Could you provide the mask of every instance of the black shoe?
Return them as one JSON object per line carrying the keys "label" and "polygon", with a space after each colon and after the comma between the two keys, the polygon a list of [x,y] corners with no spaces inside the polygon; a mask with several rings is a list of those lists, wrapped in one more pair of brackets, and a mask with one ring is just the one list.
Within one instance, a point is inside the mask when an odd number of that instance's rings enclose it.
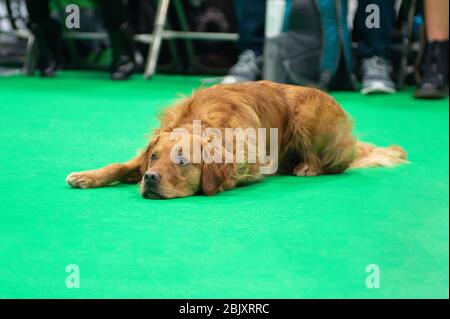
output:
{"label": "black shoe", "polygon": [[434,41],[432,42],[427,42],[424,54],[421,62],[420,71],[421,80],[417,86],[414,98],[444,98],[448,96],[448,68],[449,50],[448,41]]}
{"label": "black shoe", "polygon": [[135,62],[134,57],[135,51],[133,39],[133,33],[127,23],[123,23],[116,31],[110,31],[111,46],[113,55],[113,60],[111,68],[111,78],[114,80],[126,80],[131,76],[135,69]]}
{"label": "black shoe", "polygon": [[43,62],[39,68],[41,77],[54,77],[56,72],[57,72],[60,67],[60,64],[58,60],[54,59],[48,59]]}
{"label": "black shoe", "polygon": [[29,29],[33,34],[35,39],[35,43],[37,50],[37,68],[39,69],[41,77],[53,77],[61,65],[62,47],[61,29],[59,24],[55,20],[51,19],[49,21],[41,24],[29,23]]}

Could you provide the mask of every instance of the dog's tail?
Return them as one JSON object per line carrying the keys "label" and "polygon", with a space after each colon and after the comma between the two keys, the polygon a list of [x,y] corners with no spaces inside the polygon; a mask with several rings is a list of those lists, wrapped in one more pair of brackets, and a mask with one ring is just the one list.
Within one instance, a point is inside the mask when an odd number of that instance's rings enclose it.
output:
{"label": "dog's tail", "polygon": [[356,147],[356,158],[350,166],[350,168],[356,168],[379,167],[393,167],[397,165],[408,163],[407,154],[403,148],[399,146],[395,145],[390,146],[385,148],[376,146],[368,143],[361,142],[357,142]]}

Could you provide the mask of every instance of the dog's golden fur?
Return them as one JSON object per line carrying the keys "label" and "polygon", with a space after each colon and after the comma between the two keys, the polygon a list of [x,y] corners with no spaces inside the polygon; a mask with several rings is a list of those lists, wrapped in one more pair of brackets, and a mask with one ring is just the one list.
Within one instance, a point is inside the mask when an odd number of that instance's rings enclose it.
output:
{"label": "dog's golden fur", "polygon": [[191,133],[190,140],[199,139],[199,143],[205,143],[202,137],[193,134],[192,127],[193,120],[201,120],[202,127],[218,128],[222,130],[226,128],[274,128],[278,128],[279,173],[307,176],[341,173],[349,168],[381,166],[392,166],[406,162],[406,154],[400,146],[381,148],[365,143],[357,142],[352,134],[352,121],[334,99],[320,90],[303,87],[278,84],[266,81],[231,85],[217,85],[210,88],[198,90],[172,107],[166,109],[162,115],[160,128],[155,131],[151,140],[145,149],[135,158],[123,164],[112,164],[100,169],[70,174],[66,180],[72,187],[87,188],[107,186],[115,182],[124,182],[139,183],[147,171],[157,172],[162,174],[158,189],[149,193],[143,182],[141,187],[142,195],[148,198],[169,198],[189,196],[201,192],[209,195],[238,186],[239,184],[259,181],[262,177],[259,172],[259,164],[239,163],[218,164],[194,163],[182,166],[172,162],[169,156],[170,150],[176,142],[170,139],[170,132],[177,128],[187,128]]}

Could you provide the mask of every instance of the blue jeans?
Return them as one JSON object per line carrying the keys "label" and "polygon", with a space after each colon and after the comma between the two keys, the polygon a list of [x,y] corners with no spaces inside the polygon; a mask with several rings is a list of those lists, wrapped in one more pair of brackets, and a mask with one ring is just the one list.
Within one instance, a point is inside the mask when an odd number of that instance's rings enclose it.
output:
{"label": "blue jeans", "polygon": [[266,0],[234,0],[235,9],[238,25],[238,32],[239,36],[238,47],[241,52],[249,49],[254,51],[258,55],[262,55],[264,44],[265,23],[266,7]]}
{"label": "blue jeans", "polygon": [[[389,59],[392,34],[393,30],[394,30],[396,17],[394,5],[395,1],[387,0],[359,0],[354,23],[354,30],[359,36],[360,41],[358,43],[357,55],[361,58],[367,58],[378,55]],[[372,12],[366,13],[366,7],[371,4],[375,4],[379,7],[380,19],[380,28],[367,28],[366,23],[366,19]]]}

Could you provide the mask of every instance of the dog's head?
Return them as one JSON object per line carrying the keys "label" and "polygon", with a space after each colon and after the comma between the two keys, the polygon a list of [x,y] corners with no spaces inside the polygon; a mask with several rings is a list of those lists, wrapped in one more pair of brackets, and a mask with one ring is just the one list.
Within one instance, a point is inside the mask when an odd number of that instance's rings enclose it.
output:
{"label": "dog's head", "polygon": [[[202,191],[207,195],[213,195],[222,190],[222,186],[231,178],[234,170],[234,163],[206,163],[201,156],[200,159],[194,161],[193,151],[187,152],[178,148],[180,144],[179,139],[172,139],[170,133],[162,132],[157,132],[149,144],[145,152],[143,167],[144,173],[141,184],[141,193],[144,198],[154,199],[159,198],[173,198],[190,196]],[[195,144],[200,145],[204,145],[205,141],[197,135],[189,134],[188,139],[192,149]]]}

